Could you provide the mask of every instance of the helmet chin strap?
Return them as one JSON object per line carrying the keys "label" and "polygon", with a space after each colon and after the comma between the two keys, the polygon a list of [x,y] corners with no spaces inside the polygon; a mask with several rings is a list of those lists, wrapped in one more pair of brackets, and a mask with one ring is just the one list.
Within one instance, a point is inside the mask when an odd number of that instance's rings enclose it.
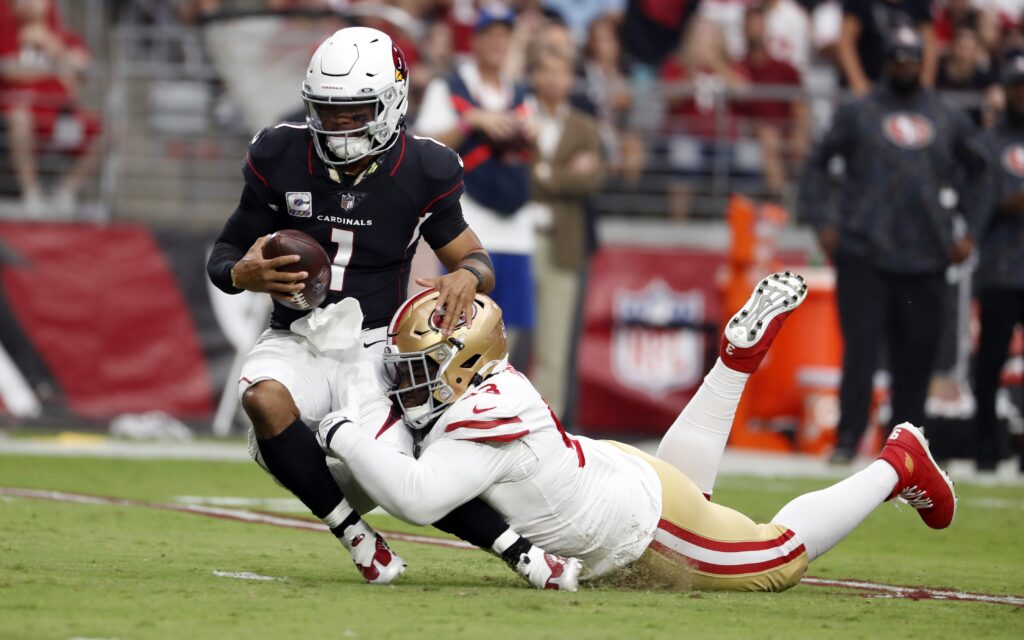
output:
{"label": "helmet chin strap", "polygon": [[436,407],[429,401],[421,405],[404,409],[404,421],[409,428],[418,431],[427,431],[436,421],[440,414],[431,416]]}

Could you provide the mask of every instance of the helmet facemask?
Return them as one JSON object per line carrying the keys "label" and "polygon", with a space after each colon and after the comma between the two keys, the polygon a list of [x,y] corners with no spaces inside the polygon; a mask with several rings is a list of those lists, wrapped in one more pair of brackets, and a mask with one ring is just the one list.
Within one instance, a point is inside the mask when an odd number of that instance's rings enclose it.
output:
{"label": "helmet facemask", "polygon": [[[397,141],[397,136],[386,115],[389,105],[387,99],[393,101],[397,98],[398,92],[390,88],[385,90],[380,98],[375,97],[367,99],[341,100],[311,96],[303,91],[303,98],[307,113],[306,120],[313,137],[318,156],[326,163],[333,165],[344,165],[356,162],[371,155],[375,155],[387,150]],[[329,128],[324,123],[330,121],[329,110],[341,107],[356,107],[370,104],[373,108],[373,116],[362,126],[351,129],[340,130]]]}
{"label": "helmet facemask", "polygon": [[440,342],[422,351],[400,353],[391,346],[386,347],[383,358],[385,381],[389,389],[388,394],[394,404],[401,410],[406,425],[414,429],[422,429],[431,425],[454,401],[457,393],[446,382],[444,375],[448,367],[455,359],[455,355],[462,347],[459,341],[453,339],[446,342]]}

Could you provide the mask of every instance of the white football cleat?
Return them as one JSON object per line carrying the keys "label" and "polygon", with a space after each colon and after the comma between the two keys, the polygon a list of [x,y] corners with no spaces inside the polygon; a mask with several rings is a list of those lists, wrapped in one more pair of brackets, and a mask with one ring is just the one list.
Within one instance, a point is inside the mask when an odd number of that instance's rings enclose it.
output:
{"label": "white football cleat", "polygon": [[521,555],[519,561],[515,567],[516,572],[522,576],[535,588],[575,592],[578,588],[578,579],[583,566],[581,561],[573,557],[567,558],[547,553],[534,545],[530,551]]}
{"label": "white football cleat", "polygon": [[788,271],[772,274],[758,282],[755,290],[741,309],[727,324],[720,346],[720,356],[724,364],[731,369],[746,373],[752,373],[756,371],[786,319],[806,298],[807,288],[803,276]]}
{"label": "white football cleat", "polygon": [[369,534],[361,533],[352,539],[350,552],[357,568],[368,583],[385,585],[390,584],[399,578],[403,573],[407,564],[395,553],[391,550],[382,536],[374,532]]}

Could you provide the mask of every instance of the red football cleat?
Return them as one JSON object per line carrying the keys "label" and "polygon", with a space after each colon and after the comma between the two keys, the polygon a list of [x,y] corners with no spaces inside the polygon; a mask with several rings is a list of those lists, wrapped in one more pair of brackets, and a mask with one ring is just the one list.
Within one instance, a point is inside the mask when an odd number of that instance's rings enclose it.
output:
{"label": "red football cleat", "polygon": [[360,533],[351,542],[351,552],[355,565],[366,581],[372,584],[390,584],[402,575],[406,567],[405,562],[389,548],[383,537],[375,533],[368,535]]}
{"label": "red football cleat", "polygon": [[786,319],[806,299],[807,287],[802,276],[788,271],[781,273],[775,273],[761,280],[752,295],[740,310],[727,324],[720,344],[720,357],[727,367],[736,371],[752,374],[756,371]]}
{"label": "red football cleat", "polygon": [[949,526],[955,515],[957,500],[952,482],[931,456],[927,443],[921,430],[909,423],[902,423],[894,428],[879,455],[879,459],[891,465],[899,475],[899,482],[888,499],[898,498],[916,509],[924,522],[933,529],[942,529]]}

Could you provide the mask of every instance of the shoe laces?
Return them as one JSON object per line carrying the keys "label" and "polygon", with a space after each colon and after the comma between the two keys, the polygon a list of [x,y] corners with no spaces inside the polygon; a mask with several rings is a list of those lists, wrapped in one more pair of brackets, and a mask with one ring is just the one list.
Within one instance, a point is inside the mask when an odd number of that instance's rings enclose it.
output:
{"label": "shoe laces", "polygon": [[918,488],[915,484],[902,490],[897,496],[912,507],[916,509],[930,508],[934,504],[932,499],[928,494],[927,490]]}

